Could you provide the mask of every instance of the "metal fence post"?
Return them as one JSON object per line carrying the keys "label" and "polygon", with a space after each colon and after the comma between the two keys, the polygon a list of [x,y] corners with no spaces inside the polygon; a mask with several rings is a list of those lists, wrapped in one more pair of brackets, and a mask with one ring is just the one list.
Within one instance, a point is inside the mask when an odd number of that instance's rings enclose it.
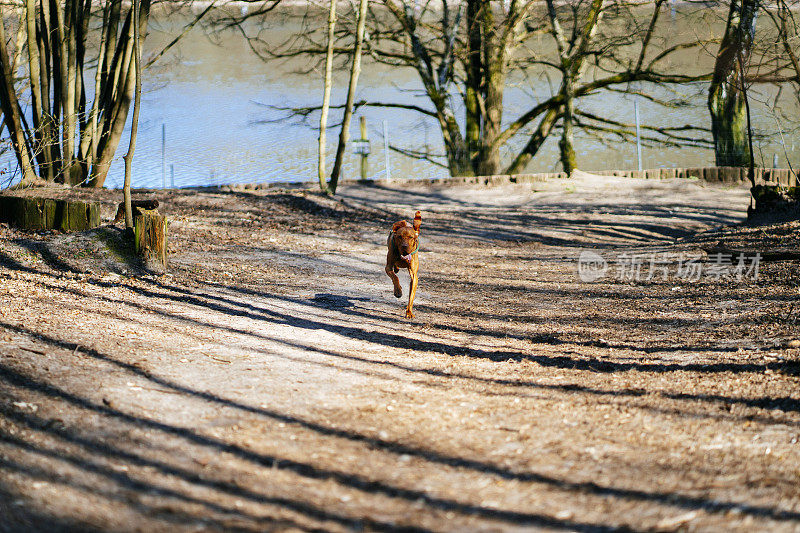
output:
{"label": "metal fence post", "polygon": [[389,157],[389,138],[387,121],[383,119],[384,152],[385,156],[385,165],[386,179],[391,179],[391,173]]}
{"label": "metal fence post", "polygon": [[638,170],[641,171],[643,166],[642,163],[641,140],[640,137],[640,123],[638,101],[636,98],[634,102],[635,119],[636,129],[637,158],[638,164]]}
{"label": "metal fence post", "polygon": [[162,145],[161,149],[162,163],[162,188],[166,188],[166,128],[165,123],[162,123]]}

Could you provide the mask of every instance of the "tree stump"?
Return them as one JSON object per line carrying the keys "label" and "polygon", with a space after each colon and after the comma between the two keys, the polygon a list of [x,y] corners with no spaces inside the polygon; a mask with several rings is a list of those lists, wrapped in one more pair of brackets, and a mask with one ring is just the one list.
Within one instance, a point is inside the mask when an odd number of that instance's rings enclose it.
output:
{"label": "tree stump", "polygon": [[0,222],[5,222],[18,228],[32,230],[42,230],[53,229],[67,232],[88,230],[100,225],[100,206],[98,202],[88,202],[50,199],[37,197],[0,196]]}
{"label": "tree stump", "polygon": [[755,206],[748,208],[748,220],[767,213],[788,215],[793,214],[796,216],[800,215],[800,186],[787,187],[766,184],[751,187],[751,193]]}
{"label": "tree stump", "polygon": [[139,210],[139,214],[135,217],[134,226],[134,234],[135,252],[141,258],[146,269],[157,272],[165,272],[167,267],[167,223],[166,216],[161,215],[155,210]]}
{"label": "tree stump", "polygon": [[[154,199],[147,200],[132,200],[131,203],[132,213],[134,218],[143,210],[156,210],[159,206],[159,201]],[[112,222],[112,224],[116,224],[121,221],[124,221],[125,214],[124,207],[124,202],[120,202],[115,217]]]}

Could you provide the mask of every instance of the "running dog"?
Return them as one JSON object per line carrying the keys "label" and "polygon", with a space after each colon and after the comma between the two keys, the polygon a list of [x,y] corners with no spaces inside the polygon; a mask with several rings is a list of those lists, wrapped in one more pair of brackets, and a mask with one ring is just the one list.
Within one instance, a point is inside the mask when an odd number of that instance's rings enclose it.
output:
{"label": "running dog", "polygon": [[414,218],[413,225],[404,220],[394,223],[387,241],[388,250],[385,271],[392,281],[394,288],[394,297],[402,298],[403,293],[397,273],[400,268],[407,268],[410,275],[409,297],[405,318],[413,318],[413,304],[418,282],[419,260],[418,256],[419,238],[421,222],[421,212],[417,211]]}

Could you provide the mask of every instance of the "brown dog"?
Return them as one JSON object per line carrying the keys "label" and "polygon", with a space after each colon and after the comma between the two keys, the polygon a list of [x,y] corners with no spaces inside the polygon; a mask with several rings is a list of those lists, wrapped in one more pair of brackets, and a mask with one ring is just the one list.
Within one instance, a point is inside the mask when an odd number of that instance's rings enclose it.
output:
{"label": "brown dog", "polygon": [[411,279],[409,289],[409,299],[406,311],[405,318],[413,318],[413,304],[418,282],[419,259],[417,254],[418,250],[421,219],[421,212],[417,211],[414,218],[413,225],[404,220],[394,223],[387,242],[388,250],[385,271],[392,281],[394,286],[394,296],[400,298],[403,294],[399,279],[396,274],[400,268],[408,268]]}

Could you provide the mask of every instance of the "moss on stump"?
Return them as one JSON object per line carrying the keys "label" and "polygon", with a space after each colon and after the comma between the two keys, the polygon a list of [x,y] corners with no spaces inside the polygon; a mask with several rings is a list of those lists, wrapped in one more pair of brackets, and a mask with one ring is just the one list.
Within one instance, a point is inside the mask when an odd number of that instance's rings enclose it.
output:
{"label": "moss on stump", "polygon": [[62,200],[34,197],[0,196],[0,221],[22,229],[31,230],[45,230],[52,229],[66,232],[83,231],[97,227],[100,223],[100,206],[98,202],[89,202]]}
{"label": "moss on stump", "polygon": [[791,186],[787,187],[778,185],[757,185],[751,188],[751,192],[755,206],[748,209],[748,218],[752,218],[764,214],[792,214],[800,216],[800,186]]}

